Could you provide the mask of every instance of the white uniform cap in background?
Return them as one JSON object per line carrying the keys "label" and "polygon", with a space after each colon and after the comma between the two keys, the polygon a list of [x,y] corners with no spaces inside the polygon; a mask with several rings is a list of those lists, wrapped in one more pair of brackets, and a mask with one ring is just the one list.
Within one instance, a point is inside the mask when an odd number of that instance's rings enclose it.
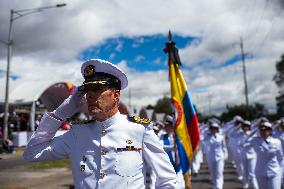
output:
{"label": "white uniform cap in background", "polygon": [[210,127],[219,128],[220,128],[220,125],[217,123],[213,122],[210,126]]}
{"label": "white uniform cap in background", "polygon": [[242,122],[244,125],[251,126],[251,122],[247,120],[246,120]]}
{"label": "white uniform cap in background", "polygon": [[156,120],[155,123],[156,125],[160,125],[163,129],[165,126],[163,122],[159,120]]}
{"label": "white uniform cap in background", "polygon": [[243,118],[241,116],[237,115],[233,118],[234,122],[242,122],[243,120]]}
{"label": "white uniform cap in background", "polygon": [[272,124],[268,122],[264,121],[266,122],[260,122],[259,127],[260,130],[272,130]]}
{"label": "white uniform cap in background", "polygon": [[[95,74],[102,73],[108,74],[112,76],[113,76],[119,80],[121,85],[121,89],[122,89],[126,88],[128,84],[128,80],[126,75],[120,68],[113,64],[107,61],[99,59],[92,59],[83,63],[81,67],[81,72],[84,78],[86,83],[88,82],[92,82],[92,79],[97,75]],[[99,81],[98,84],[100,84]]]}
{"label": "white uniform cap in background", "polygon": [[221,121],[218,119],[216,118],[212,118],[208,120],[209,124],[210,124],[214,123],[221,124]]}
{"label": "white uniform cap in background", "polygon": [[261,122],[268,122],[269,120],[265,117],[260,117],[259,120]]}
{"label": "white uniform cap in background", "polygon": [[268,122],[263,122],[263,126],[264,126],[268,128],[272,128],[272,124]]}
{"label": "white uniform cap in background", "polygon": [[166,115],[164,123],[167,124],[174,124],[175,122],[175,118],[174,120],[173,116],[169,115]]}

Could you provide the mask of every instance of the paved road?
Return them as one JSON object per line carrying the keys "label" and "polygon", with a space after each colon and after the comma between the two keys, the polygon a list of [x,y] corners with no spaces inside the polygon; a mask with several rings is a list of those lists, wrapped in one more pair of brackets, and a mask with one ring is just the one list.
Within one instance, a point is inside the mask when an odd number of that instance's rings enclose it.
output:
{"label": "paved road", "polygon": [[[237,178],[237,174],[235,168],[228,162],[225,163],[224,176],[224,189],[241,189],[242,187],[242,183]],[[202,164],[199,174],[197,176],[193,176],[192,179],[192,188],[195,189],[210,189],[212,188],[212,184],[210,182],[209,177],[209,173],[207,164],[203,163],[205,164]]]}
{"label": "paved road", "polygon": [[22,158],[22,152],[18,152],[15,154],[0,154],[0,158],[3,158],[0,161],[0,165],[1,171],[5,171],[3,170],[14,168],[14,167],[25,166],[29,165],[30,163]]}
{"label": "paved road", "polygon": [[[22,158],[22,152],[17,153],[9,156],[0,154],[0,158],[2,158],[0,161],[0,189],[39,189],[39,185],[41,189],[74,189],[72,177],[71,170],[64,168],[53,169],[47,170],[34,170],[30,169],[31,163],[26,161]],[[196,177],[192,177],[192,189],[208,189],[212,188],[209,178],[209,174],[207,164],[202,164],[200,172]],[[224,189],[240,189],[242,185],[240,181],[237,180],[237,176],[234,168],[228,162],[225,164],[224,185]]]}
{"label": "paved road", "polygon": [[64,168],[60,168],[44,170],[37,170],[31,169],[32,162],[25,161],[22,157],[22,152],[17,152],[16,154],[6,155],[0,154],[0,189],[39,189],[37,188],[44,189],[71,189],[72,187],[73,181],[70,169]]}

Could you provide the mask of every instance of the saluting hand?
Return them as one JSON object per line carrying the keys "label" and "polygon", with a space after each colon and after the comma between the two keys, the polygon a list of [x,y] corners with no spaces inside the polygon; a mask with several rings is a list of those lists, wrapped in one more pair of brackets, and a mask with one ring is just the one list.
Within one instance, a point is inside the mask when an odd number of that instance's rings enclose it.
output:
{"label": "saluting hand", "polygon": [[86,100],[84,96],[86,93],[83,91],[79,91],[77,87],[73,93],[66,99],[64,101],[57,109],[53,112],[55,116],[63,120],[65,120],[68,118],[72,117],[73,115],[81,110],[82,110],[86,103]]}

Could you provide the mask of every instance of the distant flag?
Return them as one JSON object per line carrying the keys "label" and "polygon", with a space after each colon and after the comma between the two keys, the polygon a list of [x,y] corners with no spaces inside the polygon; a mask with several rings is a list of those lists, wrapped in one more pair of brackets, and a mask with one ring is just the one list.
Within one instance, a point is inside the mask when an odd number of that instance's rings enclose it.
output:
{"label": "distant flag", "polygon": [[65,84],[68,94],[71,95],[75,89],[76,87],[70,82],[66,82]]}
{"label": "distant flag", "polygon": [[191,184],[189,171],[192,160],[195,153],[198,149],[200,141],[200,133],[197,116],[188,91],[187,92],[187,87],[181,71],[179,67],[181,63],[178,53],[178,50],[175,46],[175,44],[172,40],[171,32],[169,32],[169,39],[164,50],[168,55],[169,77],[170,81],[171,93],[171,101],[175,108],[177,113],[175,128],[176,136],[176,141],[178,149],[179,161],[179,165],[181,168],[184,176],[186,188],[191,188]]}

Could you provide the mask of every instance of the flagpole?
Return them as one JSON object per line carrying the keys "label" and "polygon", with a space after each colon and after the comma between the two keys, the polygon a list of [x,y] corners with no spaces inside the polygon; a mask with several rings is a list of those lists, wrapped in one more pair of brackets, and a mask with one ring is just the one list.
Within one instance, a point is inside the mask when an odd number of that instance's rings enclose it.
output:
{"label": "flagpole", "polygon": [[[168,42],[166,44],[166,49],[165,47],[164,52],[168,54],[168,67],[170,67],[171,52],[170,50],[172,43],[172,35],[170,30],[169,29],[168,36]],[[168,79],[170,82],[170,69],[168,69]]]}
{"label": "flagpole", "polygon": [[[169,29],[168,38],[168,42],[166,44],[166,49],[165,47],[164,52],[168,54],[168,58],[169,74],[169,80],[171,80],[170,75],[171,77],[170,70],[170,64],[178,64],[174,66],[176,70],[176,66],[181,65],[181,63],[178,54],[177,49],[175,47],[175,42],[172,41],[172,35],[170,30]],[[185,187],[186,189],[190,189],[192,188],[190,174],[189,169],[184,175]],[[179,153],[178,152],[176,153],[175,151],[175,154]],[[173,94],[170,95],[173,96]],[[173,60],[175,61],[170,61]],[[176,80],[175,82],[177,82]],[[176,143],[176,141],[174,142]],[[178,144],[174,144],[176,145]],[[179,151],[179,147],[178,150]],[[172,90],[171,91],[172,93]],[[176,160],[177,162],[177,159]]]}

